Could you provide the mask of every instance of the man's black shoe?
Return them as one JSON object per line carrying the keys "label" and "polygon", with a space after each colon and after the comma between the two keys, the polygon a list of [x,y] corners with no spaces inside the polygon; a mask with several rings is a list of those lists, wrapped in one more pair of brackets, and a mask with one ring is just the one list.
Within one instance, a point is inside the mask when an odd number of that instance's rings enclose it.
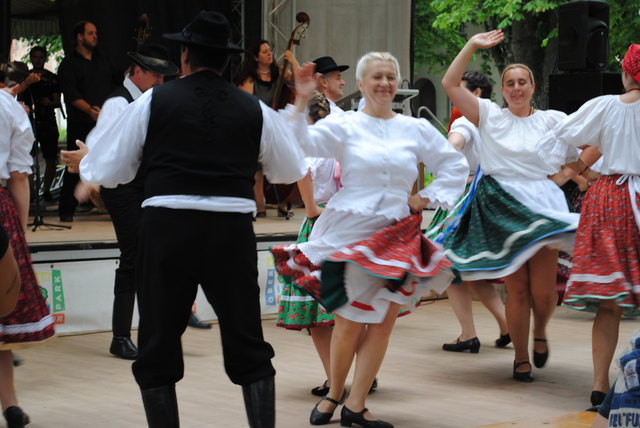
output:
{"label": "man's black shoe", "polygon": [[60,221],[63,222],[73,222],[73,216],[60,216]]}
{"label": "man's black shoe", "polygon": [[136,347],[128,336],[114,336],[111,343],[110,349],[110,353],[117,357],[124,359],[131,360],[135,360],[138,355],[138,351]]}
{"label": "man's black shoe", "polygon": [[189,318],[188,324],[190,327],[202,329],[210,329],[212,328],[211,324],[201,321],[195,313],[191,313],[190,317]]}

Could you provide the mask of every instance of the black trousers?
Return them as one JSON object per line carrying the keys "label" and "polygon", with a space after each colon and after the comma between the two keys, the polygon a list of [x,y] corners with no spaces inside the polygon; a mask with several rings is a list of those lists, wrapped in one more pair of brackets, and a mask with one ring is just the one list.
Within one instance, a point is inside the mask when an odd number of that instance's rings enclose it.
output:
{"label": "black trousers", "polygon": [[257,254],[251,214],[211,212],[148,207],[143,210],[137,265],[140,319],[138,338],[139,358],[133,363],[133,373],[141,389],[145,390],[176,383],[183,377],[184,367],[180,338],[186,327],[199,283],[217,315],[221,334],[225,370],[232,382],[239,385],[246,385],[276,374],[270,360],[274,355],[273,347],[264,340],[260,315],[259,288],[257,281]]}
{"label": "black trousers", "polygon": [[[65,168],[59,202],[58,212],[60,217],[73,217],[78,203],[74,196],[74,190],[79,181],[79,174],[71,173]],[[75,142],[78,139],[85,142],[87,136],[95,124],[88,125],[86,124],[68,124],[67,143],[67,150],[79,150]]]}
{"label": "black trousers", "polygon": [[112,189],[101,188],[101,196],[111,217],[115,231],[120,251],[119,265],[115,273],[113,310],[112,315],[112,327],[114,336],[130,336],[136,294],[135,273],[135,267],[140,223],[142,216],[142,210],[141,205],[144,199],[143,185],[137,179],[132,182]]}

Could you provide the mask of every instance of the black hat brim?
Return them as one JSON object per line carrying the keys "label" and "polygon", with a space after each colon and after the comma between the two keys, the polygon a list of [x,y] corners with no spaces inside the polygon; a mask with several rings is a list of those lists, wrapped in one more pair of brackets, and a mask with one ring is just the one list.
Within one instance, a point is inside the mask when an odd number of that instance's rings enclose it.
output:
{"label": "black hat brim", "polygon": [[170,40],[177,41],[186,45],[193,45],[220,52],[230,53],[244,53],[244,49],[230,42],[226,45],[221,45],[215,42],[213,42],[205,38],[200,37],[194,34],[184,35],[188,30],[184,30],[177,33],[167,33],[163,34],[163,38]]}
{"label": "black hat brim", "polygon": [[140,54],[136,52],[128,52],[127,55],[137,64],[141,67],[145,69],[162,75],[169,76],[175,75],[179,73],[179,68],[174,64],[170,61],[146,56]]}
{"label": "black hat brim", "polygon": [[347,65],[342,65],[338,66],[330,67],[329,68],[321,70],[315,70],[318,72],[322,74],[328,73],[334,71],[338,71],[342,72],[348,69],[350,67]]}

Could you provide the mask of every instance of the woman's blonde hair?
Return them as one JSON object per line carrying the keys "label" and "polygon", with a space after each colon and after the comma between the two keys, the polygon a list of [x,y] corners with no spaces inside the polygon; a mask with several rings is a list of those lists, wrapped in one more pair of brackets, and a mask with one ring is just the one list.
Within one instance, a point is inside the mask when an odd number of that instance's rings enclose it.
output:
{"label": "woman's blonde hair", "polygon": [[398,61],[393,55],[388,52],[369,52],[361,57],[358,62],[356,68],[356,76],[357,80],[362,80],[367,70],[369,62],[375,60],[387,61],[391,62],[394,66],[396,72],[396,76],[398,84],[400,84],[401,80],[400,70]]}
{"label": "woman's blonde hair", "polygon": [[504,77],[507,71],[508,71],[515,68],[521,68],[527,71],[529,75],[530,80],[533,85],[535,85],[535,81],[534,76],[532,71],[527,65],[519,63],[515,63],[507,66],[503,71],[501,75],[501,85],[504,86]]}

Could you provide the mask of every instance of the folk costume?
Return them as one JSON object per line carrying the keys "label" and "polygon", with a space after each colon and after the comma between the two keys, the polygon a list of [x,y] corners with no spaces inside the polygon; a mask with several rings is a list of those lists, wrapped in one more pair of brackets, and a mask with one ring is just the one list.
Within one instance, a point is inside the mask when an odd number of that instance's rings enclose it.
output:
{"label": "folk costume", "polygon": [[451,279],[447,262],[439,249],[420,234],[421,216],[410,215],[407,202],[413,183],[418,177],[418,162],[424,162],[429,170],[437,173],[437,179],[428,187],[420,191],[421,196],[430,200],[433,207],[451,208],[463,190],[468,172],[467,162],[427,121],[398,114],[389,119],[378,119],[359,111],[328,117],[308,127],[304,115],[298,113],[296,120],[296,134],[308,155],[323,157],[334,156],[342,168],[341,182],[343,186],[330,200],[315,225],[307,243],[271,247],[279,273],[293,277],[296,283],[320,300],[325,308],[353,321],[364,323],[380,323],[386,315],[390,302],[398,302],[403,310],[412,310],[421,295],[444,291]]}
{"label": "folk costume", "polygon": [[32,160],[30,153],[34,140],[31,124],[23,108],[8,92],[0,90],[0,220],[9,237],[9,242],[19,267],[22,284],[15,310],[7,316],[0,318],[0,350],[15,350],[42,343],[54,336],[54,320],[50,313],[32,268],[32,263],[25,236],[16,208],[9,192],[6,187],[11,172],[31,173]]}
{"label": "folk costume", "polygon": [[640,219],[640,151],[636,148],[640,138],[640,100],[633,103],[623,103],[617,95],[605,95],[589,101],[564,121],[547,136],[548,141],[557,140],[558,144],[597,146],[602,153],[602,164],[599,168],[602,175],[589,189],[583,201],[579,228],[577,233],[571,272],[563,304],[574,309],[597,312],[601,300],[614,300],[623,307],[625,316],[640,316],[640,305],[638,301],[637,288],[640,283],[640,239],[639,235]]}
{"label": "folk costume", "polygon": [[[278,313],[277,326],[295,330],[332,325],[334,321],[334,316],[326,311],[324,307],[312,296],[302,289],[296,286],[291,277],[281,277],[283,287],[278,306]],[[334,158],[328,158],[306,157],[306,162],[308,170],[312,177],[314,200],[317,204],[323,207],[338,190],[339,176],[339,166]],[[340,113],[344,111],[337,107],[330,107],[330,100],[317,90],[309,103],[309,117],[314,123],[332,113]],[[313,218],[304,218],[296,242],[298,244],[308,241],[311,232],[318,217]]]}
{"label": "folk costume", "polygon": [[[141,389],[149,426],[178,426],[178,416],[175,384],[184,376],[180,338],[186,327],[199,283],[219,319],[226,372],[234,384],[242,385],[250,425],[270,427],[275,425],[273,348],[264,340],[261,327],[256,245],[252,217],[256,207],[253,198],[253,177],[259,157],[267,175],[274,183],[291,183],[305,176],[303,153],[293,141],[277,113],[252,96],[240,90],[209,69],[204,69],[154,88],[129,105],[101,138],[106,144],[96,145],[81,162],[80,171],[84,180],[110,187],[131,181],[142,163],[145,195],[140,231],[137,269],[140,314],[139,357],[133,365],[134,376]],[[230,32],[228,21],[220,13],[203,11],[181,32],[164,36],[194,49],[201,49],[222,57],[242,50],[229,42]],[[233,288],[221,283],[220,277],[236,277]],[[242,295],[243,311],[235,306]]]}
{"label": "folk costume", "polygon": [[577,157],[575,152],[549,143],[544,146],[537,141],[565,117],[564,113],[552,110],[542,111],[538,110],[526,117],[520,117],[486,99],[479,99],[479,130],[482,143],[479,153],[484,176],[478,181],[475,195],[462,216],[456,230],[446,236],[444,241],[445,253],[463,280],[474,280],[500,278],[515,272],[541,248],[548,245],[571,250],[573,243],[573,232],[577,227],[579,215],[569,212],[563,192],[547,176],[559,171],[561,165]]}

